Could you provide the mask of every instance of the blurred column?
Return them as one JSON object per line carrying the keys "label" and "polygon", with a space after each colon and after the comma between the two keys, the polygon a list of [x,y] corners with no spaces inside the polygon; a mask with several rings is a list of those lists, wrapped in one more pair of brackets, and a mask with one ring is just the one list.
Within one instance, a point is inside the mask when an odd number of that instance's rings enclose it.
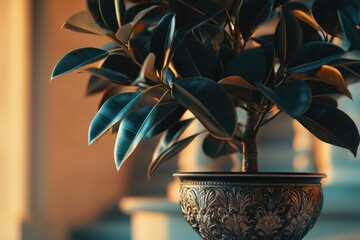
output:
{"label": "blurred column", "polygon": [[25,0],[0,0],[0,27],[1,31],[0,46],[0,51],[1,55],[0,60],[1,85],[0,90],[0,180],[0,240],[21,240],[21,223],[26,211],[26,166],[28,142],[28,124],[29,120],[28,111],[28,93],[30,79],[29,70],[29,41],[28,37],[30,32],[29,17],[29,1]]}

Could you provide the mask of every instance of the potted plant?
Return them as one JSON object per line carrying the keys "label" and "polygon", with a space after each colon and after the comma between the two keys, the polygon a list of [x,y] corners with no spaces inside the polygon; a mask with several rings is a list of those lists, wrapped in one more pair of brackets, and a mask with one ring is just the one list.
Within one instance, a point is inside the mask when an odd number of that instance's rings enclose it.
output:
{"label": "potted plant", "polygon": [[[342,95],[353,98],[346,84],[360,80],[360,59],[358,52],[360,45],[360,4],[355,0],[317,0],[308,4],[283,0],[197,0],[173,0],[139,1],[125,4],[124,0],[87,0],[88,9],[71,16],[62,27],[74,31],[108,37],[112,41],[102,49],[89,47],[75,50],[65,55],[56,65],[52,74],[54,78],[101,60],[99,67],[89,67],[82,70],[91,74],[88,87],[88,94],[104,92],[100,107],[90,126],[89,137],[90,144],[111,128],[117,135],[115,150],[115,162],[118,170],[141,141],[162,134],[148,170],[149,177],[160,166],[187,147],[193,139],[202,134],[208,134],[203,143],[203,149],[209,156],[214,157],[241,152],[242,173],[179,173],[175,175],[181,178],[180,204],[185,217],[194,229],[205,239],[302,239],[314,224],[321,211],[323,198],[320,181],[324,174],[261,173],[258,169],[256,136],[260,128],[284,112],[296,120],[322,141],[348,149],[355,155],[359,144],[359,133],[353,120],[338,108],[336,96]],[[189,134],[185,130],[195,121],[202,123],[203,129]],[[183,118],[185,111],[190,111],[194,117]]]}

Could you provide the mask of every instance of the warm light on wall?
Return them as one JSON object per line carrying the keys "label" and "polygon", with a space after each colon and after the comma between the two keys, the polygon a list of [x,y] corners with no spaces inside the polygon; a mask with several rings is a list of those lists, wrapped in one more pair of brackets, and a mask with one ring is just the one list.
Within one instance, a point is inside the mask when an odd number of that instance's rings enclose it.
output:
{"label": "warm light on wall", "polygon": [[0,50],[1,54],[0,63],[1,80],[0,97],[0,134],[1,132],[0,144],[0,239],[5,240],[16,240],[21,239],[21,223],[25,214],[26,193],[25,188],[25,169],[27,154],[27,126],[28,120],[27,116],[28,96],[27,94],[29,78],[28,69],[29,38],[28,1],[24,0],[2,0],[0,3],[0,27],[2,34],[0,41]]}

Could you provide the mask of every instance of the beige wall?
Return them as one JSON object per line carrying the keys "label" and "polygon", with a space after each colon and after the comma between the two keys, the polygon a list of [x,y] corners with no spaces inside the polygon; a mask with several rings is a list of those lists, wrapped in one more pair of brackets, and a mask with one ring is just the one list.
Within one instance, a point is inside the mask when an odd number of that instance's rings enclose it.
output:
{"label": "beige wall", "polygon": [[98,97],[84,98],[88,75],[74,73],[49,82],[51,71],[58,59],[66,53],[74,49],[87,46],[101,47],[103,39],[90,35],[79,34],[60,29],[63,22],[72,14],[85,8],[85,1],[61,0],[46,1],[46,25],[44,38],[46,43],[45,59],[44,78],[47,86],[46,107],[47,114],[46,141],[47,146],[46,153],[46,194],[48,206],[48,217],[53,228],[56,239],[64,239],[64,235],[68,229],[80,224],[93,221],[108,205],[115,204],[124,191],[126,191],[126,186],[122,186],[126,178],[126,172],[118,173],[114,165],[112,148],[113,136],[104,138],[101,142],[89,148],[87,144],[87,132],[88,126],[96,110]]}
{"label": "beige wall", "polygon": [[0,240],[20,240],[21,221],[25,214],[26,197],[25,184],[25,170],[27,155],[27,130],[28,126],[26,121],[27,117],[27,89],[29,78],[27,60],[29,43],[28,45],[27,10],[27,0],[2,0],[0,3],[0,27],[1,31],[0,44],[0,71],[1,75],[0,82],[0,182]]}

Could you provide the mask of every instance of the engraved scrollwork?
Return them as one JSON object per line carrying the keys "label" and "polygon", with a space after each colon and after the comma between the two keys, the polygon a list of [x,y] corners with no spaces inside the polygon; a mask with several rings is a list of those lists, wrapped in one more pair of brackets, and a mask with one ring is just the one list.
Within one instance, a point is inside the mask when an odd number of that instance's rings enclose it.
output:
{"label": "engraved scrollwork", "polygon": [[192,182],[190,183],[182,183],[180,191],[180,201],[181,209],[186,219],[189,223],[200,235],[203,239],[210,240],[239,240],[243,239],[258,240],[266,239],[273,240],[301,240],[314,225],[321,212],[323,201],[323,196],[320,184],[267,184],[263,185],[245,184],[209,184],[202,182],[197,183]]}

